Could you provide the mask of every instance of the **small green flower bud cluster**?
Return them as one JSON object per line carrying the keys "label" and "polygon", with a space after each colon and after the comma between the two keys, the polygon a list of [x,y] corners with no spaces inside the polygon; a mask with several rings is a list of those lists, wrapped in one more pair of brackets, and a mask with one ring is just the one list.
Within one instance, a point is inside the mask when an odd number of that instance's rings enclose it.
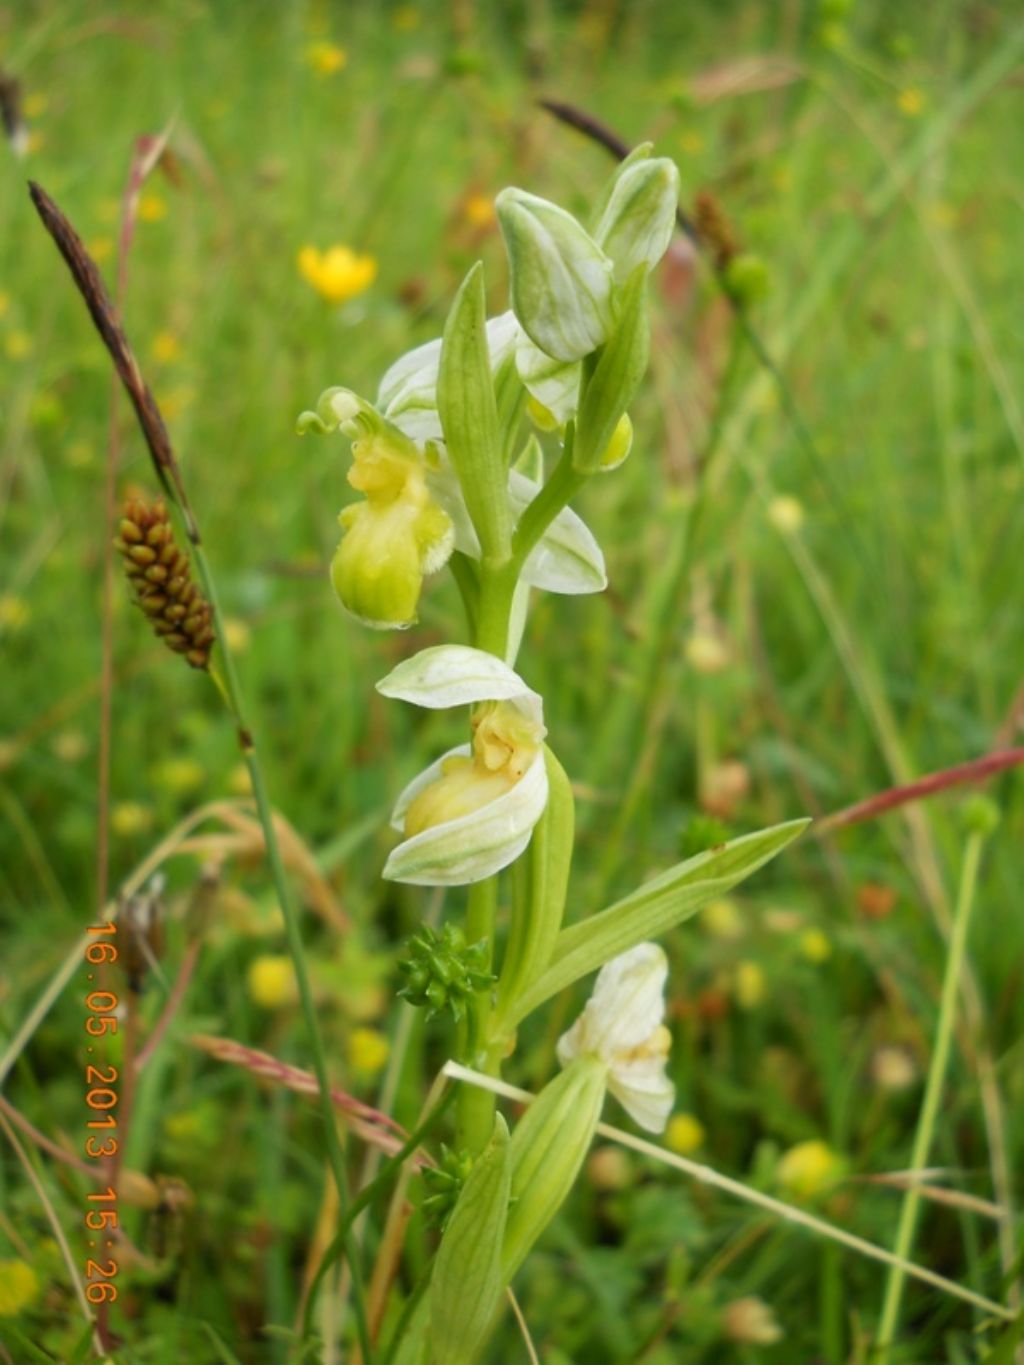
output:
{"label": "small green flower bud cluster", "polygon": [[423,1167],[422,1178],[425,1191],[421,1206],[425,1217],[429,1225],[444,1229],[457,1202],[473,1165],[473,1155],[465,1149],[456,1149],[442,1143],[440,1157],[437,1165]]}
{"label": "small green flower bud cluster", "polygon": [[468,946],[461,928],[449,920],[440,934],[425,925],[408,941],[408,957],[397,964],[406,981],[399,993],[413,1005],[428,1007],[428,1019],[448,1009],[457,1023],[462,1017],[467,1003],[476,993],[487,988],[495,979],[487,969],[488,944],[485,940]]}

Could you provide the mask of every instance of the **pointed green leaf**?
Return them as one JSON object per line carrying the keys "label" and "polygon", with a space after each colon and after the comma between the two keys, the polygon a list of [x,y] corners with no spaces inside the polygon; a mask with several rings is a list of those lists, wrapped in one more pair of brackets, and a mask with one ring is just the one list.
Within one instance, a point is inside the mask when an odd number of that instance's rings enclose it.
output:
{"label": "pointed green leaf", "polygon": [[444,329],[437,389],[438,408],[449,457],[460,483],[467,508],[485,557],[501,562],[508,556],[511,522],[495,392],[487,340],[482,263],[477,263],[467,276],[453,304]]}
{"label": "pointed green leaf", "polygon": [[809,821],[803,818],[738,838],[717,849],[706,851],[669,869],[608,909],[560,931],[549,967],[515,1004],[510,1022],[515,1024],[556,993],[643,940],[656,939],[735,886],[775,856],[807,827]]}

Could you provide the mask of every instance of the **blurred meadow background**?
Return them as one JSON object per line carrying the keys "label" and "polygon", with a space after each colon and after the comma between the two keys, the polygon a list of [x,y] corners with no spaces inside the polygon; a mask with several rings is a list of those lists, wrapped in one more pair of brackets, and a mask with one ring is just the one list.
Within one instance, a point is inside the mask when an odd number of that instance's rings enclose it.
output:
{"label": "blurred meadow background", "polygon": [[[90,1349],[48,1208],[82,1261],[85,1175],[60,1153],[81,1154],[84,966],[23,1044],[17,1032],[89,923],[96,921],[105,493],[111,400],[110,364],[25,191],[30,176],[69,214],[113,289],[122,204],[137,138],[170,128],[166,153],[142,186],[122,294],[125,326],[167,420],[207,545],[275,808],[281,813],[333,1080],[411,1126],[449,1047],[397,998],[396,956],[437,896],[381,882],[389,801],[460,723],[381,701],[372,684],[415,647],[465,636],[451,577],[434,580],[410,635],[372,635],[341,614],[325,576],[348,490],[346,443],[296,438],[295,417],[332,383],[372,396],[387,364],[440,329],[459,280],[482,257],[492,314],[508,306],[493,196],[512,183],[582,211],[612,169],[608,152],[537,105],[563,99],[679,164],[685,211],[712,244],[699,250],[680,232],[656,277],[652,370],[633,412],[636,446],[618,476],[591,482],[577,505],[606,550],[611,588],[600,597],[539,599],[519,658],[576,791],[580,832],[568,913],[576,919],[683,855],[776,820],[831,813],[893,786],[1024,742],[1024,435],[1021,309],[1024,12],[1018,4],[830,0],[672,4],[535,0],[506,4],[16,3],[0,8],[0,68],[17,85],[25,156],[0,148],[0,1022],[5,1134],[15,1132],[45,1199],[8,1138],[0,1146],[0,1359],[83,1360]],[[318,1118],[310,1102],[190,1045],[192,1034],[216,1034],[309,1067],[291,966],[233,729],[212,686],[157,645],[117,578],[113,598],[112,746],[108,804],[110,893],[163,861],[166,935],[140,1001],[143,1040],[185,971],[181,1001],[138,1081],[123,1158],[140,1191],[123,1209],[117,1360],[283,1361],[307,1278],[333,1233]],[[892,1247],[902,1189],[874,1178],[907,1169],[935,1029],[949,924],[978,807],[962,785],[877,818],[805,836],[764,872],[669,936],[676,1103],[666,1145]],[[613,1146],[598,1145],[575,1192],[516,1282],[523,1312],[543,1362],[866,1362],[886,1270]],[[1021,1239],[1004,1209],[1020,1190],[1024,1143],[1024,928],[1020,884],[1024,789],[1012,767],[985,787],[1002,819],[984,842],[965,986],[914,1256],[937,1272],[1012,1305]],[[908,1286],[896,1361],[980,1361],[994,1342],[983,1315],[925,1285]],[[510,1080],[537,1089],[554,1069],[552,1042],[572,1016],[560,1005],[529,1025]],[[123,401],[117,490],[155,489],[143,443]],[[434,1235],[414,1213],[403,1274],[413,1281]],[[737,315],[715,277],[716,241],[747,306]],[[510,1317],[489,1358],[527,1359]]]}

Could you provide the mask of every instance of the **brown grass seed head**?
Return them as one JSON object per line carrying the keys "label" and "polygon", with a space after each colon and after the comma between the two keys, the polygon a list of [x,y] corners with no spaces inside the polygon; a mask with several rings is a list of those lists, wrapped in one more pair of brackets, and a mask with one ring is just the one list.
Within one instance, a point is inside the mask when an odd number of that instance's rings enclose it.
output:
{"label": "brown grass seed head", "polygon": [[161,498],[149,505],[142,497],[131,497],[126,501],[115,545],[121,554],[136,603],[148,617],[154,630],[171,650],[184,655],[193,668],[207,669],[215,634],[211,607],[193,581],[188,557],[176,543],[166,503]]}

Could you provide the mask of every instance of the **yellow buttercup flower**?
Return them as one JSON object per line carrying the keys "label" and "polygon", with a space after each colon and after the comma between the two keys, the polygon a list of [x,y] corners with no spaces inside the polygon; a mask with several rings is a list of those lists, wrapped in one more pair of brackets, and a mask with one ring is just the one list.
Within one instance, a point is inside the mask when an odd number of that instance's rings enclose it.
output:
{"label": "yellow buttercup flower", "polygon": [[140,222],[151,223],[158,222],[166,217],[168,210],[166,200],[158,193],[154,191],[145,191],[139,198],[137,209],[137,215]]}
{"label": "yellow buttercup flower", "polygon": [[496,223],[496,213],[493,198],[485,194],[475,192],[468,195],[464,202],[463,210],[466,221],[471,227],[479,229],[487,229]]}
{"label": "yellow buttercup flower", "polygon": [[798,942],[799,951],[804,958],[815,964],[820,964],[826,961],[832,954],[832,942],[824,931],[816,927],[809,927],[800,936]]}
{"label": "yellow buttercup flower", "polygon": [[251,642],[251,631],[246,622],[238,618],[228,617],[223,620],[223,632],[227,646],[234,653],[244,652],[249,646]]}
{"label": "yellow buttercup flower", "polygon": [[669,1120],[665,1136],[665,1141],[670,1150],[684,1156],[689,1155],[700,1148],[704,1143],[706,1135],[705,1128],[694,1115],[687,1113],[678,1113]]}
{"label": "yellow buttercup flower", "polygon": [[151,351],[153,357],[158,363],[167,364],[172,363],[179,359],[181,351],[180,342],[175,334],[167,330],[162,330],[156,334],[152,342]]}
{"label": "yellow buttercup flower", "polygon": [[28,603],[22,598],[12,593],[0,594],[0,630],[5,630],[13,633],[21,630],[27,625],[31,617],[31,609]]}
{"label": "yellow buttercup flower", "polygon": [[153,816],[151,809],[137,802],[127,801],[115,804],[111,809],[110,824],[112,832],[118,837],[127,838],[145,833],[152,826]]}
{"label": "yellow buttercup flower", "polygon": [[348,1062],[352,1071],[360,1077],[367,1078],[377,1074],[386,1064],[389,1054],[390,1046],[387,1037],[376,1029],[365,1027],[356,1027],[349,1036],[347,1050]]}
{"label": "yellow buttercup flower", "polygon": [[753,1010],[762,1004],[766,996],[767,990],[764,971],[758,963],[750,960],[744,960],[737,963],[734,982],[734,991],[737,1004],[742,1010]]}
{"label": "yellow buttercup flower", "polygon": [[348,59],[347,51],[342,47],[328,41],[318,41],[310,44],[306,50],[306,62],[319,77],[325,78],[338,72],[346,66]]}
{"label": "yellow buttercup flower", "polygon": [[40,1288],[39,1278],[33,1268],[26,1262],[20,1259],[8,1259],[0,1261],[0,1317],[13,1317],[19,1314],[37,1298]]}
{"label": "yellow buttercup flower", "polygon": [[844,1172],[844,1161],[824,1140],[815,1139],[802,1142],[789,1149],[780,1159],[776,1169],[776,1180],[780,1187],[792,1197],[802,1200],[810,1200],[826,1192],[840,1179]]}
{"label": "yellow buttercup flower", "polygon": [[898,107],[903,114],[908,117],[918,117],[923,111],[926,104],[926,98],[924,92],[915,87],[910,87],[901,91],[897,100]]}
{"label": "yellow buttercup flower", "polygon": [[4,346],[5,352],[9,359],[14,360],[24,359],[31,354],[33,347],[32,337],[27,333],[20,330],[16,330],[9,333],[5,339]]}
{"label": "yellow buttercup flower", "polygon": [[280,954],[266,954],[255,958],[249,965],[246,978],[249,995],[255,1003],[265,1009],[278,1009],[292,1004],[299,998],[293,962],[289,956]]}
{"label": "yellow buttercup flower", "polygon": [[375,280],[378,268],[375,257],[356,253],[348,246],[336,244],[322,252],[311,245],[302,246],[297,259],[300,273],[329,303],[340,304],[364,292]]}

